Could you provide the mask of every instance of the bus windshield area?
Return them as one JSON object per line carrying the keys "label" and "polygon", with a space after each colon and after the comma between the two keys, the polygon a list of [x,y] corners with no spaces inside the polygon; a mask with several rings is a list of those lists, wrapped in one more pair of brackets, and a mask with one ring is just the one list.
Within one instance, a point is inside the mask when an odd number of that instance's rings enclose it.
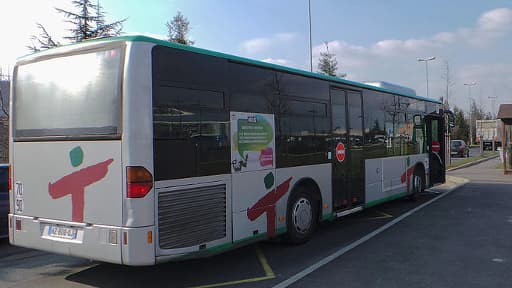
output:
{"label": "bus windshield area", "polygon": [[32,138],[50,138],[59,137],[72,138],[95,137],[118,137],[121,133],[121,109],[122,62],[124,50],[121,46],[107,50],[88,51],[78,54],[47,59],[18,66],[14,81],[13,107],[14,111],[14,135],[15,141],[21,141]]}

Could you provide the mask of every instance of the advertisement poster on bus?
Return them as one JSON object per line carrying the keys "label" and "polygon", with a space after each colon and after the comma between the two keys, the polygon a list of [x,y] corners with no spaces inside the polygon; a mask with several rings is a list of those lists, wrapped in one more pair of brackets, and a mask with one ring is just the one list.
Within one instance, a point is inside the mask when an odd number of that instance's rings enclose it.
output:
{"label": "advertisement poster on bus", "polygon": [[231,150],[232,172],[235,173],[271,169],[275,167],[275,151],[274,116],[270,114],[251,113],[241,112],[231,112],[231,133],[232,137]]}

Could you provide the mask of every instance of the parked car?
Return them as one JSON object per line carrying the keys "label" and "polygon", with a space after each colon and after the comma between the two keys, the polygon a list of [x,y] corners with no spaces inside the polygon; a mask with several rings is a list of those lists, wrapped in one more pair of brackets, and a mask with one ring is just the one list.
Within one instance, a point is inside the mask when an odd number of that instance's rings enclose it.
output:
{"label": "parked car", "polygon": [[8,215],[9,211],[8,190],[8,165],[4,164],[0,164],[0,238],[4,238],[8,236]]}
{"label": "parked car", "polygon": [[452,156],[469,157],[469,146],[462,140],[452,140],[451,143],[451,150],[450,148],[451,154]]}

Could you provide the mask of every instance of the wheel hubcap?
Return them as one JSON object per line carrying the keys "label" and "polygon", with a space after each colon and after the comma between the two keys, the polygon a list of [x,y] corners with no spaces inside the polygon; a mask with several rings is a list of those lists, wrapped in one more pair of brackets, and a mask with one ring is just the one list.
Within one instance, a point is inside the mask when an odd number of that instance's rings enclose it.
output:
{"label": "wheel hubcap", "polygon": [[297,232],[306,233],[310,229],[312,221],[312,206],[309,200],[305,198],[300,198],[295,204],[293,208],[292,219],[293,217],[293,223],[295,228]]}
{"label": "wheel hubcap", "polygon": [[414,188],[414,193],[419,193],[421,191],[422,183],[422,178],[420,176],[416,175],[414,175],[413,186],[414,184],[413,190]]}

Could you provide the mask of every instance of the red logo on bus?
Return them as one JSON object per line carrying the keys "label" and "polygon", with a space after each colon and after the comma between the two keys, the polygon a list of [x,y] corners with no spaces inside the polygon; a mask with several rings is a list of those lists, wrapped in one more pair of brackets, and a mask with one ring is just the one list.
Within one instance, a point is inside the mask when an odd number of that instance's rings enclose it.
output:
{"label": "red logo on bus", "polygon": [[103,179],[108,172],[108,167],[113,161],[113,159],[109,159],[102,162],[81,169],[64,176],[53,183],[48,183],[48,192],[53,199],[57,199],[71,194],[72,210],[72,221],[79,222],[83,222],[84,215],[85,189],[86,187]]}
{"label": "red logo on bus", "polygon": [[250,220],[253,221],[255,220],[265,213],[267,214],[267,233],[268,237],[272,237],[275,235],[276,217],[276,202],[286,194],[289,189],[292,176],[285,181],[269,192],[257,202],[253,206],[247,210],[247,215]]}

